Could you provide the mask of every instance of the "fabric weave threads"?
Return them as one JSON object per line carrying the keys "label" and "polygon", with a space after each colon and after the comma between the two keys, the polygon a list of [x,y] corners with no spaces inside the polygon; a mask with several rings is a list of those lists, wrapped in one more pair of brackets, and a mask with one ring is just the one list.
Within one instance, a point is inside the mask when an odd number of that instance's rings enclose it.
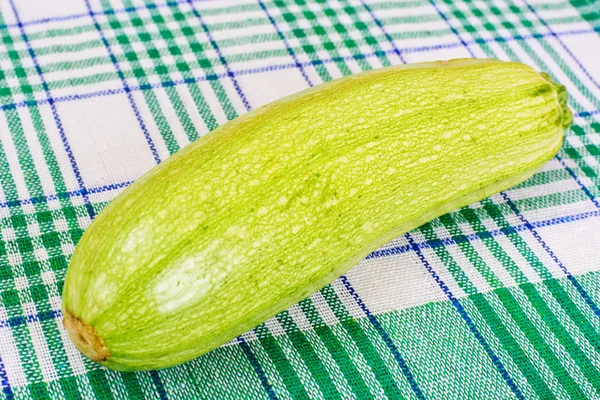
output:
{"label": "fabric weave threads", "polygon": [[[0,0],[0,388],[0,399],[206,399],[531,398],[600,398],[600,53],[600,6],[596,0],[496,0],[476,1],[428,0],[231,0],[66,0],[59,3]],[[235,340],[198,359],[179,366],[155,372],[120,373],[102,368],[78,354],[63,329],[60,295],[68,262],[80,237],[95,215],[136,178],[187,144],[229,120],[273,100],[332,79],[383,66],[460,57],[485,57],[526,62],[567,87],[575,120],[558,155],[529,180],[505,192],[436,219],[379,248],[342,278]]]}

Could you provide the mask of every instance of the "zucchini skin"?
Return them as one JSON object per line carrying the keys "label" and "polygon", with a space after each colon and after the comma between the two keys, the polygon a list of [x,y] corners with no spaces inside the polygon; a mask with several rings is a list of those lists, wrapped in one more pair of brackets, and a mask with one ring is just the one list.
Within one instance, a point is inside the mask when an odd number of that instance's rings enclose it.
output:
{"label": "zucchini skin", "polygon": [[390,67],[335,80],[268,104],[223,125],[165,160],[124,190],[97,217],[83,235],[70,262],[63,291],[64,323],[73,342],[85,355],[107,367],[124,371],[159,369],[175,365],[200,356],[261,323],[333,281],[382,244],[438,216],[520,183],[556,154],[573,116],[566,104],[566,89],[545,75],[519,63],[490,60],[464,59]]}

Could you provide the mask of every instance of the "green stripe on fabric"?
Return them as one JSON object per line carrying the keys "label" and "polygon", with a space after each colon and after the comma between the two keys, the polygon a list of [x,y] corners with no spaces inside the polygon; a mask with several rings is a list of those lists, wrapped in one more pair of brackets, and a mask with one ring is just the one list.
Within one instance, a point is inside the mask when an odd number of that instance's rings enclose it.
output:
{"label": "green stripe on fabric", "polygon": [[564,367],[540,334],[528,319],[521,307],[511,294],[509,289],[504,288],[494,291],[510,315],[517,325],[526,336],[530,343],[544,360],[562,386],[572,398],[585,398],[585,396],[571,375],[566,371]]}
{"label": "green stripe on fabric", "polygon": [[277,369],[287,389],[294,398],[307,399],[308,396],[296,372],[286,357],[276,340],[269,332],[265,325],[263,323],[254,329],[259,337],[259,341],[262,346]]}
{"label": "green stripe on fabric", "polygon": [[59,379],[59,381],[63,394],[67,400],[78,400],[83,398],[79,392],[77,382],[74,377],[64,377]]}
{"label": "green stripe on fabric", "polygon": [[[278,8],[284,18],[289,15],[286,20],[287,24],[292,28],[291,33],[283,32],[282,33],[287,40],[294,39],[298,40],[308,59],[314,62],[319,60],[315,47],[307,40],[304,30],[300,29],[293,14],[289,12],[285,1],[277,0],[270,2],[264,2],[267,8],[271,7],[271,4]],[[333,78],[323,63],[317,63],[314,67],[322,82],[330,81]],[[314,30],[317,35],[321,35],[324,33],[319,27],[315,27]],[[302,53],[300,51],[293,49],[292,51],[297,55]]]}
{"label": "green stripe on fabric", "polygon": [[121,378],[126,386],[127,393],[130,398],[143,398],[143,393],[135,373],[121,373]]}
{"label": "green stripe on fabric", "polygon": [[475,307],[503,348],[511,358],[513,362],[525,378],[538,397],[546,399],[553,399],[554,395],[542,378],[541,378],[536,369],[531,363],[527,355],[523,351],[517,342],[506,328],[496,313],[483,294],[478,294],[467,297],[468,299]]}
{"label": "green stripe on fabric", "polygon": [[361,351],[384,390],[386,395],[390,398],[402,398],[401,392],[400,392],[393,376],[390,374],[389,370],[381,358],[381,356],[371,342],[368,336],[355,319],[349,319],[341,322],[341,325],[345,328]]}
{"label": "green stripe on fabric", "polygon": [[[536,38],[536,40],[542,47],[552,58],[563,72],[568,76],[571,81],[582,93],[583,95],[597,107],[599,106],[599,101],[579,79],[569,71],[561,57],[552,47],[548,45],[545,38]],[[508,29],[512,35],[519,35],[513,23],[507,20],[499,9],[493,5],[488,5],[488,11],[482,11],[472,4],[468,7],[474,17],[478,17],[484,22],[483,26],[490,32],[495,32],[496,28],[489,20],[486,16],[492,14],[502,22],[504,29]],[[533,49],[526,41],[521,41],[517,43],[527,54],[542,70],[547,71],[555,80],[556,78],[547,64]],[[443,0],[451,9],[455,17],[465,26],[469,26],[464,13],[456,8],[452,0]],[[499,45],[512,60],[518,61],[519,57],[513,51],[508,44],[499,41]],[[497,57],[488,44],[478,42],[480,47],[485,51],[488,57],[496,58]],[[583,107],[571,97],[570,102],[577,112],[584,111]],[[480,34],[474,28],[470,30],[470,35],[481,38]],[[532,30],[527,25],[522,25],[522,29]],[[510,1],[510,5],[514,6]]]}
{"label": "green stripe on fabric", "polygon": [[[345,61],[341,59],[335,43],[331,42],[325,34],[325,29],[318,22],[317,14],[310,10],[304,10],[301,16],[299,13],[293,14],[287,8],[282,15],[283,19],[289,24],[295,28],[291,30],[295,37],[299,39],[305,53],[309,54],[313,57],[318,58],[317,51],[314,45],[310,43],[306,36],[307,31],[310,32],[310,29],[301,29],[296,21],[307,21],[313,31],[318,39],[320,46],[325,49],[332,58],[336,60],[335,64],[343,76],[350,75],[352,72]],[[330,13],[325,10],[325,14],[330,21],[332,21],[332,25],[336,26],[333,9]],[[301,6],[305,4],[303,0],[295,0],[295,3]],[[285,4],[285,2],[275,2],[275,4]],[[324,70],[327,67],[323,66]],[[338,32],[341,34],[344,32]]]}
{"label": "green stripe on fabric", "polygon": [[111,390],[106,377],[103,371],[96,367],[97,369],[88,372],[89,381],[92,387],[97,398],[101,400],[109,400],[114,398],[112,394]]}
{"label": "green stripe on fabric", "polygon": [[[210,108],[202,92],[196,83],[192,83],[185,86],[189,91],[197,110],[200,114],[209,131],[211,131],[218,126],[217,120]],[[199,43],[194,40],[195,36],[193,36],[194,31],[187,21],[186,17],[195,19],[194,15],[190,13],[186,15],[177,9],[170,8],[174,13],[174,20],[178,22],[178,26],[186,39],[186,44],[189,45],[191,50],[200,53],[193,59],[197,64],[203,59],[204,55]],[[163,21],[160,26],[162,39],[166,41],[170,49],[180,48],[181,44],[175,42],[176,30],[169,30],[164,18],[155,11],[151,11],[151,15],[158,21]],[[194,75],[190,72],[196,67],[190,63],[186,62],[182,52],[173,51],[169,54],[175,58],[178,72],[182,75],[184,79],[193,79]],[[199,136],[190,121],[182,121],[187,130],[189,141],[195,141]],[[232,108],[228,98],[218,98],[221,103],[221,107],[226,110]],[[168,80],[170,75],[166,74],[164,77]],[[178,107],[184,107],[182,102]],[[160,68],[166,68],[162,64]],[[186,112],[186,118],[189,119]]]}
{"label": "green stripe on fabric", "polygon": [[[564,311],[579,328],[581,332],[599,354],[600,354],[600,330],[595,328],[584,315],[580,309],[565,291],[561,284],[556,280],[548,280],[543,282],[549,291],[560,305]],[[592,290],[587,290],[588,293],[596,293]],[[585,303],[584,307],[589,310],[589,307]]]}
{"label": "green stripe on fabric", "polygon": [[[542,280],[552,278],[552,275],[548,269],[540,260],[534,251],[520,235],[512,235],[507,235],[508,239],[538,275]],[[500,228],[511,229],[511,225],[508,222],[505,216],[513,214],[512,210],[506,204],[502,204],[502,207],[507,210],[503,212],[501,206],[496,204],[491,199],[486,199],[481,202],[484,210]]]}
{"label": "green stripe on fabric", "polygon": [[[173,369],[181,371],[184,378],[180,383],[183,394],[182,398],[191,397],[225,399],[240,399],[245,397],[255,399],[267,399],[268,397],[253,367],[239,345],[220,347],[192,361],[183,364]],[[229,384],[235,382],[234,386]]]}
{"label": "green stripe on fabric", "polygon": [[[491,288],[497,288],[502,286],[502,284],[496,275],[483,258],[479,255],[470,242],[466,241],[467,242],[459,242],[457,245],[459,248],[466,256],[476,269],[485,279]],[[447,214],[437,219],[448,230],[451,235],[460,235],[464,233],[462,231],[451,214]],[[433,220],[432,224],[436,222]]]}
{"label": "green stripe on fabric", "polygon": [[[170,125],[163,112],[155,92],[150,90],[144,90],[142,93],[148,107],[169,153],[172,154],[180,149]],[[107,15],[110,28],[119,42],[118,46],[122,48],[125,54],[126,59],[131,65],[134,72],[141,67],[138,57],[126,36],[122,35],[122,24],[114,13]],[[139,74],[136,77],[140,84],[150,84],[145,75]],[[103,8],[108,8],[111,4],[106,0],[101,2]],[[115,68],[124,69],[115,64]],[[124,38],[121,40],[118,38]]]}
{"label": "green stripe on fabric", "polygon": [[[11,328],[10,333],[13,337],[15,342],[22,366],[25,371],[27,379],[34,382],[43,380],[43,375],[39,363],[37,359],[30,334],[26,324],[22,324]],[[12,289],[0,293],[0,300],[6,311],[8,318],[22,316],[22,311],[21,304],[23,304],[22,296],[25,296],[27,300],[31,301],[27,293],[23,294],[16,290]],[[10,173],[10,167],[6,158],[3,144],[0,140],[0,182],[7,199],[13,199],[17,197],[15,184]],[[6,242],[6,253],[2,258],[2,264],[6,267],[10,266],[8,254],[15,254],[19,251],[14,241]],[[18,264],[13,270],[14,277],[23,277],[25,274]],[[12,216],[17,215],[22,215],[22,208],[14,208],[9,210]],[[17,237],[24,237],[27,233],[23,232],[23,228],[15,227]],[[8,226],[2,226],[2,232],[6,228],[11,228]]]}
{"label": "green stripe on fabric", "polygon": [[365,358],[371,370],[382,387],[387,396],[391,396],[402,397],[393,376],[390,373],[381,356],[377,351],[365,333],[354,318],[350,315],[348,311],[336,294],[332,286],[328,284],[321,292],[342,326],[350,336],[357,347]]}
{"label": "green stripe on fabric", "polygon": [[594,7],[594,0],[588,2],[585,0],[570,0],[569,3],[578,10],[582,18],[588,22],[593,26],[600,26],[600,10]]}
{"label": "green stripe on fabric", "polygon": [[[519,267],[498,242],[497,240],[490,235],[484,235],[481,239],[486,247],[496,259],[500,262],[502,266],[518,284],[524,283],[528,281],[526,277]],[[476,211],[470,208],[466,207],[458,211],[458,215],[461,217],[478,233],[487,232],[487,230],[478,216]]]}
{"label": "green stripe on fabric", "polygon": [[347,382],[351,387],[354,393],[361,398],[368,398],[372,396],[361,375],[358,371],[352,360],[341,345],[329,326],[323,322],[317,310],[309,297],[298,304],[311,323],[315,327],[314,330],[328,350],[331,355],[336,362],[343,374]]}
{"label": "green stripe on fabric", "polygon": [[329,374],[318,355],[308,340],[303,332],[299,330],[288,311],[284,311],[277,316],[277,318],[287,333],[287,335],[311,372],[312,376],[318,384],[321,391],[325,397],[334,399],[341,398],[341,395],[334,384]]}
{"label": "green stripe on fabric", "polygon": [[[184,130],[190,142],[198,138],[198,134],[186,109],[174,86],[164,88],[180,123]],[[171,79],[166,72],[166,68],[159,58],[155,57],[158,53],[158,51],[151,41],[147,40],[149,33],[143,26],[136,23],[132,23],[136,25],[136,34],[145,47],[146,53],[152,61],[156,72],[162,81]],[[146,76],[145,71],[141,68],[141,64],[137,63],[139,67],[133,70],[134,75],[142,77]],[[176,62],[182,72],[186,71],[183,66],[181,57],[176,57]],[[132,21],[139,21],[139,15],[135,12],[130,13]],[[125,34],[117,37],[117,41],[129,41],[129,39]],[[123,4],[127,7],[133,7],[133,5],[129,0]],[[174,46],[170,39],[167,43],[170,46]],[[188,78],[189,74],[183,74],[184,78]],[[208,117],[209,119],[213,116],[209,113]],[[168,30],[164,30],[166,37]],[[180,143],[183,146],[188,143]],[[205,105],[204,109],[206,112],[207,108]]]}
{"label": "green stripe on fabric", "polygon": [[[348,1],[340,1],[344,14],[348,16],[352,21],[352,25],[347,26],[341,22],[342,13],[338,10],[331,8],[331,4],[325,6],[323,12],[331,22],[336,33],[340,35],[341,39],[337,44],[342,50],[346,49],[353,56],[354,60],[360,68],[361,72],[373,69],[373,67],[366,58],[362,57],[359,47],[359,43],[369,43],[371,48],[378,53],[378,58],[383,66],[387,66],[392,65],[382,51],[378,42],[367,33],[367,25],[358,18],[356,8],[348,4]],[[360,38],[350,34],[350,32],[356,32],[361,34]],[[333,40],[331,46],[337,46]]]}
{"label": "green stripe on fabric", "polygon": [[594,367],[585,354],[580,348],[562,325],[559,320],[549,308],[534,286],[533,284],[525,284],[520,287],[527,297],[537,312],[568,352],[588,381],[591,383],[598,393],[600,393],[600,371]]}
{"label": "green stripe on fabric", "polygon": [[[470,295],[478,292],[478,291],[465,272],[454,259],[449,252],[447,248],[441,246],[433,248],[433,250],[443,263],[444,265],[450,273],[454,280],[464,292]],[[426,223],[417,229],[425,236],[426,240],[439,240],[433,229],[431,223]]]}
{"label": "green stripe on fabric", "polygon": [[511,390],[477,340],[471,333],[453,305],[447,301],[440,301],[392,312],[381,314],[377,317],[409,365],[426,399],[446,399],[451,393],[462,398],[513,398]]}
{"label": "green stripe on fabric", "polygon": [[[219,80],[210,80],[209,83],[221,105],[227,119],[231,120],[239,116],[222,84]],[[217,53],[217,49],[212,41],[207,45],[202,45],[202,50],[198,50],[199,56],[198,61],[201,68],[205,71],[206,75],[215,75],[215,67],[226,67],[223,63],[221,59],[217,57],[214,61],[208,61],[205,57],[204,53],[207,49],[211,49]],[[151,14],[157,15],[157,10],[151,11]],[[189,18],[195,18],[195,14],[191,14]],[[164,24],[164,19],[160,17],[160,21]],[[191,4],[190,5],[193,9],[195,5]],[[180,49],[175,51],[180,54]],[[178,45],[174,47],[178,49]]]}

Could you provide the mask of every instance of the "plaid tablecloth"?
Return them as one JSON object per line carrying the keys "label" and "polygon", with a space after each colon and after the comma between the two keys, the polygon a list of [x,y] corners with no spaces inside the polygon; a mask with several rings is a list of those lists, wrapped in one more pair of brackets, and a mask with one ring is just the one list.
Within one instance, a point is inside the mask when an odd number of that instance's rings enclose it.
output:
{"label": "plaid tablecloth", "polygon": [[[371,398],[489,399],[512,398],[600,399],[600,2],[596,0],[369,0],[238,0],[145,1],[141,0],[0,0],[0,385],[4,399],[146,398],[150,399]],[[105,369],[81,356],[69,341],[62,326],[60,295],[68,262],[78,240],[97,213],[129,183],[179,149],[228,120],[275,99],[319,83],[364,70],[395,64],[462,57],[482,57],[521,61],[546,72],[568,88],[575,119],[561,152],[532,178],[517,187],[433,221],[385,245],[331,285],[232,342],[190,363],[157,372],[119,373]]]}

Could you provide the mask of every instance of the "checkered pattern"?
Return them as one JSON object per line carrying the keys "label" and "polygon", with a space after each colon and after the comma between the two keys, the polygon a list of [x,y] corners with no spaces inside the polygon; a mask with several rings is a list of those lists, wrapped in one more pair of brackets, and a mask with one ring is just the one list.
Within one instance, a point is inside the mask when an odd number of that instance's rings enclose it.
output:
{"label": "checkered pattern", "polygon": [[[600,51],[600,2],[594,0],[223,0],[0,0],[0,395],[7,399],[116,399],[405,398],[519,398],[600,399]],[[381,247],[336,282],[239,338],[194,361],[159,372],[121,373],[107,370],[81,356],[67,338],[61,322],[60,295],[68,262],[78,240],[95,215],[128,184],[171,154],[226,121],[280,97],[332,79],[387,65],[462,57],[496,58],[526,62],[567,86],[575,119],[561,152],[531,179],[515,188],[435,220]]]}

